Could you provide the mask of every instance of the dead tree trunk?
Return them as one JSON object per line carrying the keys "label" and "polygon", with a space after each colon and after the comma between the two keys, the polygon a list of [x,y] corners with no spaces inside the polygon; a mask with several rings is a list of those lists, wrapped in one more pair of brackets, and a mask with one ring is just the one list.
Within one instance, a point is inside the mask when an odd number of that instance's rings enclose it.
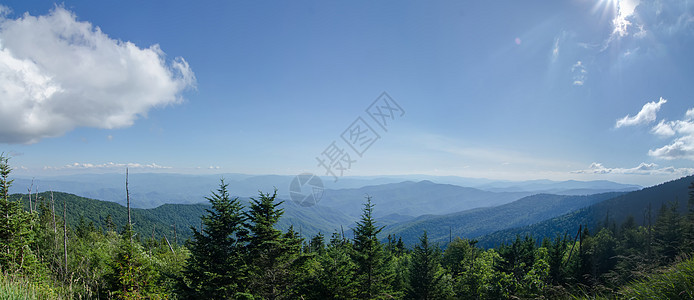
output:
{"label": "dead tree trunk", "polygon": [[54,234],[58,235],[57,234],[57,228],[55,210],[55,204],[53,192],[51,189],[51,207],[52,211],[53,221]]}
{"label": "dead tree trunk", "polygon": [[173,224],[174,236],[174,240],[176,245],[178,245],[177,238],[177,236],[176,223]]}
{"label": "dead tree trunk", "polygon": [[130,199],[128,185],[128,168],[126,168],[126,181],[125,185],[126,189],[126,199],[127,205],[128,225],[128,229],[127,231],[130,236],[129,235],[130,241],[131,244],[132,242],[132,229],[131,216],[130,203]]}
{"label": "dead tree trunk", "polygon": [[64,209],[63,213],[64,221],[64,244],[63,242],[64,250],[64,260],[65,272],[65,276],[67,279],[68,271],[68,261],[67,242],[68,242],[67,237],[67,229],[66,208],[66,203],[67,201],[65,197],[64,202]]}
{"label": "dead tree trunk", "polygon": [[28,187],[29,201],[29,205],[30,213],[33,213],[32,202],[32,194],[34,182],[34,179],[32,178],[31,184],[29,188]]}

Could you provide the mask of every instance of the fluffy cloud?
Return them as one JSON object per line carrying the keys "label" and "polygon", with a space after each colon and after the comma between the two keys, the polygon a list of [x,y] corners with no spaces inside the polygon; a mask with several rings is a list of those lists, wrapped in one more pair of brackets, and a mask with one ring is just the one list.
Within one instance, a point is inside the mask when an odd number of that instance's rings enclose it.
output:
{"label": "fluffy cloud", "polygon": [[162,166],[155,163],[148,164],[132,163],[116,163],[110,162],[102,164],[83,163],[79,163],[75,162],[75,163],[57,167],[47,166],[44,167],[44,170],[57,170],[80,169],[121,169],[125,168],[138,169],[170,169],[171,167]]}
{"label": "fluffy cloud", "polygon": [[641,110],[638,114],[632,117],[628,115],[623,118],[616,121],[615,127],[618,128],[625,126],[629,126],[641,124],[650,123],[656,120],[656,113],[660,108],[664,104],[668,101],[661,97],[658,102],[649,102],[644,105]]}
{"label": "fluffy cloud", "polygon": [[604,164],[593,162],[588,169],[574,171],[571,173],[584,174],[616,174],[639,175],[651,175],[674,174],[685,176],[694,173],[694,169],[690,168],[683,168],[665,167],[661,168],[655,163],[642,163],[638,166],[633,168],[609,168],[602,165]]}
{"label": "fluffy cloud", "polygon": [[687,111],[683,120],[679,120],[667,122],[662,121],[652,129],[653,133],[669,137],[676,136],[674,140],[669,144],[659,148],[648,151],[649,155],[657,158],[670,160],[675,159],[685,159],[694,160],[694,108],[687,110]]}
{"label": "fluffy cloud", "polygon": [[195,76],[187,63],[182,57],[167,61],[164,53],[157,44],[146,48],[140,48],[132,43],[113,39],[88,22],[77,21],[75,15],[61,7],[56,7],[46,15],[36,17],[26,14],[16,19],[7,18],[7,8],[0,7],[0,143],[34,143],[45,137],[59,136],[77,127],[90,127],[110,129],[131,126],[137,118],[145,116],[150,109],[180,102],[182,91],[195,85]]}
{"label": "fluffy cloud", "polygon": [[675,159],[685,159],[694,160],[694,135],[690,135],[682,137],[676,139],[670,144],[653,150],[649,150],[648,154],[653,157],[670,160]]}
{"label": "fluffy cloud", "polygon": [[[694,108],[690,108],[686,112],[683,119],[672,121],[662,120],[656,125],[651,128],[651,133],[663,137],[675,138],[670,144],[655,149],[649,150],[648,155],[656,158],[669,160],[676,159],[685,159],[694,160]],[[656,114],[660,107],[668,101],[661,97],[658,103],[654,102],[646,103],[638,114],[632,117],[628,115],[621,119],[617,120],[615,127],[629,126],[654,122],[656,119]]]}
{"label": "fluffy cloud", "polygon": [[639,5],[640,1],[638,0],[617,0],[617,12],[615,17],[612,22],[614,26],[614,33],[612,33],[621,37],[628,35],[628,27],[632,25],[631,18],[634,13],[636,7]]}
{"label": "fluffy cloud", "polygon": [[672,122],[666,122],[662,119],[659,124],[658,124],[652,128],[651,132],[657,135],[665,136],[666,137],[673,136],[675,133]]}

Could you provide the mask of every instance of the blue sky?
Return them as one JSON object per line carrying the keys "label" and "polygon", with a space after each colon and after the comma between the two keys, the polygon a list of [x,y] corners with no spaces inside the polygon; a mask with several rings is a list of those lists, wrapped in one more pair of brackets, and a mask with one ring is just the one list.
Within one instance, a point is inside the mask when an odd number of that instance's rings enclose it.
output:
{"label": "blue sky", "polygon": [[[135,172],[295,174],[303,172],[326,174],[317,161],[334,140],[341,153],[351,153],[348,168],[343,164],[342,176],[404,174],[449,175],[498,179],[610,180],[648,185],[694,173],[694,5],[686,1],[576,0],[572,1],[497,1],[493,3],[464,1],[328,1],[204,1],[64,1],[2,1],[0,33],[0,151],[11,155],[16,174],[34,176],[96,172],[121,172],[127,164]],[[360,157],[340,137],[359,116],[370,123],[379,137]],[[392,116],[386,129],[378,127],[365,110],[385,91],[405,113]]]}

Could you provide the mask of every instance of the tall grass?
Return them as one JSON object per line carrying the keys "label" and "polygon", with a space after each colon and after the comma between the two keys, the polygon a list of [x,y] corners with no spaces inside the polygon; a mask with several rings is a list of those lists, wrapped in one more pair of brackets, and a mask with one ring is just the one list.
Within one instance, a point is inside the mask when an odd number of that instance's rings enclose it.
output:
{"label": "tall grass", "polygon": [[19,300],[30,299],[34,300],[53,299],[65,299],[61,297],[57,291],[47,284],[35,283],[24,278],[0,273],[0,299],[7,300]]}
{"label": "tall grass", "polygon": [[668,270],[662,273],[653,275],[648,278],[641,280],[631,284],[624,289],[625,299],[694,299],[694,258],[690,258],[680,263]]}

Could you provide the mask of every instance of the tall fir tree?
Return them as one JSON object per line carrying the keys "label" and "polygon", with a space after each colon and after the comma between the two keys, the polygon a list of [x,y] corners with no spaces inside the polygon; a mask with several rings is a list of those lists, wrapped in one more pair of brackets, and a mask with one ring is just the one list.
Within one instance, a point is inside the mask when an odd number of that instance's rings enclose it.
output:
{"label": "tall fir tree", "polygon": [[207,210],[207,214],[201,218],[203,226],[202,230],[192,227],[193,239],[188,245],[191,253],[184,271],[182,291],[185,297],[203,299],[224,299],[233,298],[236,294],[246,292],[247,266],[245,260],[243,240],[247,235],[244,223],[243,207],[237,198],[231,198],[227,189],[228,185],[222,179],[218,190],[206,199],[212,204],[212,208]]}
{"label": "tall fir tree", "polygon": [[412,260],[409,270],[409,288],[407,292],[407,299],[414,299],[428,300],[432,299],[442,299],[446,298],[444,281],[443,281],[445,273],[440,263],[441,257],[441,251],[439,247],[430,244],[428,238],[427,233],[425,230],[423,234],[420,238],[420,243],[414,247],[412,254]]}
{"label": "tall fir tree", "polygon": [[284,201],[276,201],[277,193],[276,189],[272,195],[260,193],[259,198],[251,198],[250,209],[246,212],[248,235],[247,251],[251,268],[250,271],[252,275],[249,279],[249,287],[253,294],[264,299],[281,299],[290,297],[292,292],[294,264],[299,256],[300,249],[303,241],[293,229],[284,235],[275,226],[285,210],[278,208]]}
{"label": "tall fir tree", "polygon": [[669,205],[663,204],[659,212],[654,229],[654,237],[656,249],[660,255],[664,263],[671,262],[681,250],[683,242],[683,237],[684,229],[682,225],[682,220],[677,210],[678,206],[677,201]]}
{"label": "tall fir tree", "polygon": [[390,288],[393,275],[389,266],[389,257],[380,242],[377,236],[384,227],[377,227],[373,215],[373,205],[371,201],[371,197],[367,196],[367,201],[364,205],[363,212],[360,220],[354,230],[354,241],[352,254],[352,258],[357,267],[357,273],[358,297],[362,299],[387,298],[392,297]]}
{"label": "tall fir tree", "polygon": [[9,189],[14,181],[8,178],[12,170],[9,164],[9,157],[5,156],[4,153],[0,153],[0,265],[1,271],[6,272],[31,271],[37,267],[37,259],[30,247],[34,240],[34,235],[33,224],[35,221],[35,215],[23,210],[20,201],[12,201],[9,197]]}

